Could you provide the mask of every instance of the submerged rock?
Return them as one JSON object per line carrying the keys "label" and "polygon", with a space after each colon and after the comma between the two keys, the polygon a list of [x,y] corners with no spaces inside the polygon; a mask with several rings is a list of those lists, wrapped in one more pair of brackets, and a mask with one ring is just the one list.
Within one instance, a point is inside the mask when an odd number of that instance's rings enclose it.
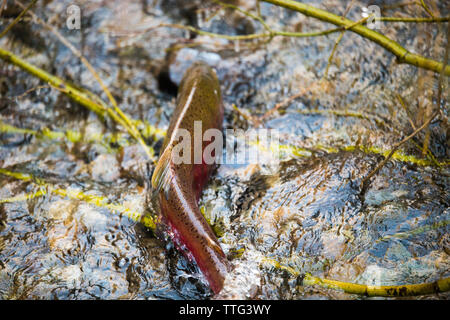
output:
{"label": "submerged rock", "polygon": [[120,170],[118,162],[115,155],[106,154],[102,154],[95,158],[95,160],[91,162],[91,166],[90,169],[92,177],[96,180],[107,182],[113,182],[118,180],[120,176]]}

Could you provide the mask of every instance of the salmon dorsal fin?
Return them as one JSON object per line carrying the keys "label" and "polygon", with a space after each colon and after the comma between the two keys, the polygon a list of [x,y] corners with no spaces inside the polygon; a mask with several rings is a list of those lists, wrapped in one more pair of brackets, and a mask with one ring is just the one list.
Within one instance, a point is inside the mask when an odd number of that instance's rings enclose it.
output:
{"label": "salmon dorsal fin", "polygon": [[169,144],[165,149],[159,160],[153,173],[151,181],[154,192],[158,193],[163,190],[167,200],[169,191],[170,183],[173,178],[174,174],[171,167],[172,163],[171,155],[172,157],[172,148]]}

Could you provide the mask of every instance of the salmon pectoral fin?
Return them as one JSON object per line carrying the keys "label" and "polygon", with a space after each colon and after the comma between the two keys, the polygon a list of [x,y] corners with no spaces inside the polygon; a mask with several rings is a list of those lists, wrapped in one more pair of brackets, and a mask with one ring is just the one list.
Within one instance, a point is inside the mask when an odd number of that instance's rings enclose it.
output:
{"label": "salmon pectoral fin", "polygon": [[169,146],[167,146],[164,151],[159,160],[153,173],[151,181],[155,193],[159,193],[162,190],[167,200],[168,198],[170,186],[170,183],[173,178],[174,173],[171,169],[171,162],[172,148]]}

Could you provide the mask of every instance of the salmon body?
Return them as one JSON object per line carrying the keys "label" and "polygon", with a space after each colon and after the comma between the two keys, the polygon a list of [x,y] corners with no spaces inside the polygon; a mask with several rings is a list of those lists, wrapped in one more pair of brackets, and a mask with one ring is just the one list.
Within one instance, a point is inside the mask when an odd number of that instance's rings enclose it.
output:
{"label": "salmon body", "polygon": [[[218,79],[214,71],[207,64],[196,62],[186,72],[178,90],[176,109],[173,114],[162,149],[161,155],[152,177],[152,185],[156,192],[162,217],[168,225],[173,233],[175,242],[186,247],[208,281],[211,289],[217,294],[222,289],[225,277],[228,270],[228,262],[214,233],[202,214],[198,206],[198,200],[214,166],[206,164],[203,158],[203,150],[208,143],[203,142],[203,133],[209,129],[222,129],[223,113],[223,107]],[[180,141],[176,134],[183,130],[189,132],[191,153],[189,163],[180,163],[174,160],[173,150]],[[202,160],[194,161],[194,143],[200,143],[202,151]],[[201,121],[201,137],[194,138],[194,125],[195,121]]]}

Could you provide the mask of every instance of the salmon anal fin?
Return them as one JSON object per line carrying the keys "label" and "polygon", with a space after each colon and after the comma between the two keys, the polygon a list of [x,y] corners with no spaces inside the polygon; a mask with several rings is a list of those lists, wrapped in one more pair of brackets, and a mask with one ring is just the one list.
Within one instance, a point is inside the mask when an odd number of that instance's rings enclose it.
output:
{"label": "salmon anal fin", "polygon": [[215,242],[212,238],[208,237],[207,240],[209,244],[210,247],[214,249],[213,250],[221,256],[224,256],[224,254],[221,247]]}
{"label": "salmon anal fin", "polygon": [[173,178],[173,172],[171,168],[171,158],[172,148],[169,146],[167,146],[164,151],[159,160],[153,173],[151,181],[152,181],[152,186],[155,192],[160,193],[158,192],[163,191],[167,200],[169,191],[170,183]]}

